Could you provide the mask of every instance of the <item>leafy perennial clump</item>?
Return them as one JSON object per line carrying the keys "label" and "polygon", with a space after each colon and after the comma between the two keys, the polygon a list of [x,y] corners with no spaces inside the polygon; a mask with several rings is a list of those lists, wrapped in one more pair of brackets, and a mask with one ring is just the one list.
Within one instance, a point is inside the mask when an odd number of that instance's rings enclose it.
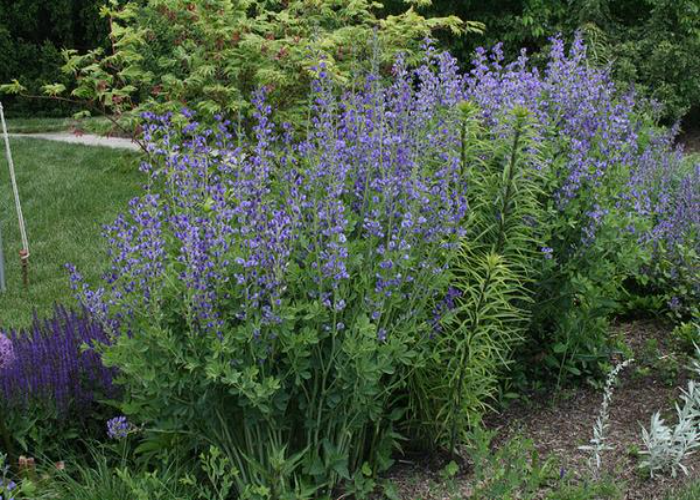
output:
{"label": "leafy perennial clump", "polygon": [[287,125],[277,132],[262,90],[255,99],[257,121],[251,138],[222,121],[216,130],[204,129],[186,109],[181,116],[147,116],[146,134],[154,160],[142,168],[150,174],[154,188],[131,204],[130,213],[107,228],[113,264],[104,289],[90,292],[76,281],[86,305],[99,317],[117,320],[133,334],[121,336],[104,358],[118,367],[128,384],[129,406],[143,419],[170,430],[198,436],[193,445],[210,441],[224,451],[238,468],[239,492],[252,496],[268,490],[287,495],[302,495],[306,483],[329,489],[341,479],[349,479],[367,462],[371,468],[385,468],[398,436],[393,428],[404,412],[392,399],[434,335],[433,311],[448,288],[451,252],[463,235],[468,208],[460,155],[459,114],[452,110],[462,97],[454,63],[449,57],[435,57],[435,70],[427,67],[414,74],[397,62],[395,84],[386,88],[370,76],[363,91],[337,100],[323,62],[319,63],[310,130],[305,140],[295,142]]}
{"label": "leafy perennial clump", "polygon": [[576,38],[567,53],[562,39],[554,38],[546,67],[541,71],[529,65],[524,51],[519,59],[506,66],[500,45],[490,52],[480,49],[466,78],[466,97],[478,103],[487,124],[497,130],[503,127],[503,111],[517,105],[526,107],[533,116],[534,139],[542,153],[548,180],[544,190],[551,198],[542,200],[548,217],[533,222],[544,229],[548,242],[541,249],[549,261],[542,266],[535,298],[537,304],[532,331],[536,346],[548,345],[544,366],[559,373],[559,377],[594,372],[608,356],[606,319],[625,295],[624,282],[633,277],[645,283],[650,279],[671,296],[679,316],[692,316],[700,288],[697,257],[700,250],[700,167],[684,168],[681,153],[673,145],[676,130],[663,132],[653,125],[654,105],[617,91],[608,71],[591,64],[581,37]]}

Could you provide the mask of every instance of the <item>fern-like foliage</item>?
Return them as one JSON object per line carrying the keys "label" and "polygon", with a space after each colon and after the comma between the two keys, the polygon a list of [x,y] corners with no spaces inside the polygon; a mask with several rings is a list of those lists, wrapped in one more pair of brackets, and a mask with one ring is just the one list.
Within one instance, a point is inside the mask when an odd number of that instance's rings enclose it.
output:
{"label": "fern-like foliage", "polygon": [[528,286],[539,245],[539,230],[536,222],[541,219],[542,178],[537,150],[526,109],[513,109],[505,129],[486,134],[476,117],[478,111],[472,103],[466,102],[460,106],[463,122],[462,145],[462,174],[469,187],[471,217],[456,262],[452,264],[454,291],[450,311],[442,311],[441,327],[435,338],[432,359],[415,376],[414,407],[420,429],[427,433],[433,444],[449,446],[454,452],[457,442],[487,407],[497,389],[499,378],[508,365],[512,348],[521,338],[528,321],[527,304],[531,301]]}

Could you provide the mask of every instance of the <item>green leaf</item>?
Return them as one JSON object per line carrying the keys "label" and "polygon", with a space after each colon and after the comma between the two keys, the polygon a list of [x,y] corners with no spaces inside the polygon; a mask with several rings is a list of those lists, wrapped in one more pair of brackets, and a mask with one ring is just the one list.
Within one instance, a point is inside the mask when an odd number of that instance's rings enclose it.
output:
{"label": "green leaf", "polygon": [[552,351],[558,354],[562,354],[567,351],[568,346],[567,345],[567,344],[562,343],[558,343],[553,346],[553,347]]}
{"label": "green leaf", "polygon": [[581,372],[577,367],[569,365],[566,365],[565,368],[567,371],[576,376],[580,376],[581,374]]}
{"label": "green leaf", "polygon": [[14,79],[11,84],[6,84],[0,85],[0,93],[15,95],[23,93],[27,91],[26,87],[20,84],[18,80]]}
{"label": "green leaf", "polygon": [[46,85],[41,88],[43,92],[47,95],[52,96],[58,96],[66,91],[66,86],[62,84],[53,84],[49,85]]}

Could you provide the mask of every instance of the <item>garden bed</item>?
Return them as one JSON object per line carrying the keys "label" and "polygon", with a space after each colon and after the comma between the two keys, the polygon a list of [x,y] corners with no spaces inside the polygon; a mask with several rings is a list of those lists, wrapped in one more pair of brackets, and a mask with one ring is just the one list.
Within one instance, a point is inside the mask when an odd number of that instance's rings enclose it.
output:
{"label": "garden bed", "polygon": [[[669,343],[669,328],[661,322],[646,320],[619,324],[613,332],[621,336],[637,361],[622,373],[611,404],[608,443],[615,449],[603,454],[603,476],[607,475],[619,484],[623,482],[624,500],[649,500],[664,499],[691,481],[700,479],[700,455],[692,455],[684,462],[689,472],[687,477],[681,473],[675,478],[663,476],[650,480],[638,468],[637,451],[641,442],[641,426],[648,427],[652,414],[658,411],[674,422],[673,405],[686,381],[686,373],[674,374],[674,368],[679,362]],[[590,475],[587,453],[578,449],[591,438],[593,426],[600,410],[602,392],[587,385],[555,394],[540,395],[524,398],[499,414],[494,414],[487,418],[487,426],[498,431],[498,447],[517,434],[531,439],[541,458],[552,458],[561,476],[577,481]],[[389,477],[405,500],[454,498],[455,485],[460,495],[468,497],[472,489],[472,478],[469,472],[455,479],[455,483],[446,488],[441,472],[449,459],[443,458],[410,457],[394,468]]]}

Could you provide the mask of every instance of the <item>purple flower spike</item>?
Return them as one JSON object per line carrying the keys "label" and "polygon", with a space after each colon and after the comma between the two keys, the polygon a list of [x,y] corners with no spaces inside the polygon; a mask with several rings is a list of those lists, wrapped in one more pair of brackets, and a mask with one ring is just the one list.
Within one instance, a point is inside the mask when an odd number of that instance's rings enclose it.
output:
{"label": "purple flower spike", "polygon": [[119,393],[113,384],[114,370],[106,368],[102,365],[101,357],[95,349],[98,344],[107,344],[111,341],[101,325],[86,315],[82,316],[57,306],[53,318],[41,321],[36,317],[32,327],[25,331],[0,332],[0,400],[15,411],[25,411],[36,405],[57,410],[61,417],[82,413],[99,398],[115,398]]}

